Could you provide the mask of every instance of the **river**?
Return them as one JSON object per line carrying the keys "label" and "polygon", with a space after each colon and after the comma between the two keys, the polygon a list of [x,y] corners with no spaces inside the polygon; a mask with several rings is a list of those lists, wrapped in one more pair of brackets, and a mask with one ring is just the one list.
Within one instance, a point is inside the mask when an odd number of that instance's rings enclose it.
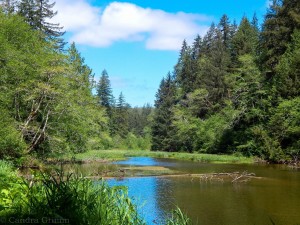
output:
{"label": "river", "polygon": [[193,177],[189,176],[152,176],[108,179],[109,185],[124,185],[128,187],[129,195],[136,201],[139,206],[139,210],[146,220],[147,224],[161,224],[171,210],[178,206],[191,218],[194,224],[219,225],[224,225],[239,224],[244,225],[277,224],[289,225],[300,224],[300,171],[283,165],[241,164],[217,164],[183,161],[167,159],[160,159],[141,157],[134,157],[124,161],[116,162],[106,166],[135,167],[147,167],[151,166],[164,167],[183,174],[196,174],[245,172],[254,173],[255,177],[246,182],[233,182],[229,180]]}

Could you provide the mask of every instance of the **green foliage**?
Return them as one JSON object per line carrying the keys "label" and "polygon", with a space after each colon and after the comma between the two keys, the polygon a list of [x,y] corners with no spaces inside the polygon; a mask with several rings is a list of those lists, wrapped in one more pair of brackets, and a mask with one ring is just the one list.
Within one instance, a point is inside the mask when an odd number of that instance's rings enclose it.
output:
{"label": "green foliage", "polygon": [[[145,223],[138,213],[136,204],[129,198],[127,188],[122,186],[118,186],[110,187],[104,180],[95,181],[83,178],[73,174],[66,174],[62,171],[58,170],[51,173],[36,172],[28,181],[18,176],[10,163],[0,160],[0,216],[2,220],[7,221],[11,218],[15,218],[21,221],[25,221],[29,218],[34,221],[38,221],[38,224],[52,224],[58,221],[62,224],[69,225],[97,224],[101,225],[105,224],[118,225],[122,224],[127,225],[137,225]],[[180,225],[187,224],[191,224],[189,219],[177,208],[167,220],[166,224],[175,224]],[[25,224],[26,222],[20,222],[20,224]]]}
{"label": "green foliage", "polygon": [[[23,194],[12,198],[10,204],[6,204],[4,208],[0,208],[0,213],[2,218],[9,218],[14,217],[20,219],[32,218],[41,221],[45,218],[57,219],[65,222],[62,224],[133,224],[145,224],[137,213],[136,207],[129,198],[125,187],[109,187],[104,181],[100,181],[95,184],[93,181],[78,177],[71,174],[66,175],[61,172],[57,172],[51,175],[42,173],[37,175],[29,182],[25,181],[21,184],[15,183],[14,185],[19,187]],[[2,190],[0,197],[0,203],[7,203],[6,192],[12,192],[13,186],[9,189]],[[50,221],[45,224],[51,224]]]}
{"label": "green foliage", "polygon": [[286,157],[281,157],[278,159],[291,159],[297,161],[299,160],[300,152],[300,98],[298,97],[291,100],[282,101],[279,105],[274,111],[273,115],[270,119],[269,124],[270,135],[280,146],[280,152]]}
{"label": "green foliage", "polygon": [[15,204],[13,203],[22,204],[25,194],[21,192],[20,191],[24,184],[22,180],[18,177],[17,173],[14,169],[13,165],[9,162],[0,160],[0,218],[2,218],[7,214],[3,213],[6,212],[10,213],[12,208]]}
{"label": "green foliage", "polygon": [[12,158],[20,156],[25,151],[27,146],[26,146],[25,142],[21,139],[21,134],[16,128],[14,125],[14,120],[9,115],[6,110],[0,108],[0,158],[8,158],[8,157]]}
{"label": "green foliage", "polygon": [[[175,88],[175,94],[172,101],[167,101],[160,96],[165,85],[165,80],[161,83],[157,97],[156,112],[153,118],[152,137],[152,149],[170,151],[170,149],[189,152],[198,151],[212,153],[230,153],[243,154],[249,156],[254,155],[273,162],[299,161],[299,135],[298,100],[299,96],[300,40],[300,21],[299,17],[300,7],[299,1],[293,0],[274,0],[267,13],[260,32],[255,14],[251,23],[245,16],[241,21],[239,26],[230,23],[229,19],[225,14],[221,19],[217,27],[213,23],[203,38],[197,36],[191,48],[184,40],[174,72]],[[163,105],[172,102],[164,110]]]}
{"label": "green foliage", "polygon": [[[0,160],[0,179],[5,179],[16,175],[16,171],[15,173],[13,166],[10,162],[6,161]],[[2,181],[1,184],[4,184]]]}
{"label": "green foliage", "polygon": [[296,30],[292,36],[292,42],[288,46],[287,50],[282,57],[277,67],[277,75],[274,82],[277,89],[280,95],[284,98],[291,98],[297,96],[299,96],[300,92],[300,30]]}
{"label": "green foliage", "polygon": [[182,212],[180,208],[177,207],[172,213],[170,218],[167,220],[166,225],[191,225],[192,223],[190,219]]}
{"label": "green foliage", "polygon": [[139,107],[129,108],[128,111],[128,122],[129,130],[137,136],[142,136],[143,138],[146,134],[147,136],[147,129],[148,131],[151,125],[151,120],[150,115],[151,117],[153,109],[148,103],[141,108]]}
{"label": "green foliage", "polygon": [[56,2],[50,3],[49,4],[49,0],[20,0],[17,5],[18,10],[17,13],[22,16],[27,23],[35,30],[38,30],[43,38],[48,41],[55,43],[55,49],[63,49],[65,43],[61,37],[65,33],[61,31],[64,27],[61,27],[57,24],[51,23],[49,20],[53,18],[57,13],[52,10]]}
{"label": "green foliage", "polygon": [[100,105],[104,106],[105,107],[109,110],[114,104],[114,98],[112,94],[112,91],[108,74],[106,70],[103,70],[99,81],[97,85],[97,96],[98,96],[100,101]]}
{"label": "green foliage", "polygon": [[233,38],[232,43],[232,48],[234,59],[235,61],[240,56],[247,54],[255,55],[258,43],[259,34],[257,28],[253,25],[250,22],[246,17],[244,17],[241,22],[236,33]]}
{"label": "green foliage", "polygon": [[152,137],[152,144],[151,149],[156,151],[160,150],[169,151],[176,151],[176,143],[172,140],[174,140],[174,129],[172,125],[172,114],[173,116],[172,108],[175,102],[176,88],[175,83],[170,74],[165,78],[161,81],[160,87],[156,95],[156,99],[155,103],[156,109],[154,112],[152,128],[151,127]]}
{"label": "green foliage", "polygon": [[273,77],[275,74],[275,70],[278,63],[281,57],[285,52],[295,30],[300,28],[300,18],[299,20],[300,5],[299,1],[295,0],[273,0],[273,2],[265,17],[265,19],[261,35],[260,47],[261,51],[260,58],[263,70],[267,73],[267,78]]}
{"label": "green foliage", "polygon": [[128,119],[129,115],[128,111],[129,109],[129,105],[126,103],[124,95],[121,92],[118,98],[118,100],[115,108],[113,113],[113,117],[112,119],[114,124],[115,129],[112,134],[117,135],[118,135],[123,138],[125,138],[127,135],[129,131],[129,121]]}
{"label": "green foliage", "polygon": [[93,82],[92,84],[93,75],[91,70],[85,63],[73,43],[65,55],[56,51],[55,45],[40,38],[39,32],[32,30],[29,25],[24,22],[22,18],[12,14],[6,15],[0,13],[0,22],[1,26],[0,35],[0,48],[1,52],[0,71],[1,76],[0,83],[1,119],[1,125],[5,126],[1,131],[2,140],[0,144],[0,157],[7,155],[17,157],[22,153],[42,155],[49,152],[73,151],[78,152],[87,150],[89,141],[106,132],[106,125],[107,121],[102,108],[97,105],[97,100],[92,94]]}

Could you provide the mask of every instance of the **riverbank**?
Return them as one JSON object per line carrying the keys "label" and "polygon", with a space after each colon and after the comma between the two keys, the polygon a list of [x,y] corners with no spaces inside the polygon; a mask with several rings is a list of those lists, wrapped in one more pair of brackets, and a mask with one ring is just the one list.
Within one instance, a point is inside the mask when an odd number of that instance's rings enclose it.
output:
{"label": "riverbank", "polygon": [[66,163],[71,162],[80,162],[84,163],[95,162],[108,162],[112,161],[123,160],[129,157],[142,157],[165,158],[183,160],[204,162],[211,163],[231,163],[250,164],[255,162],[255,158],[251,157],[247,157],[238,155],[224,155],[210,154],[192,153],[170,152],[166,152],[143,150],[95,150],[76,154],[66,154],[48,158],[47,161],[49,163],[64,162]]}

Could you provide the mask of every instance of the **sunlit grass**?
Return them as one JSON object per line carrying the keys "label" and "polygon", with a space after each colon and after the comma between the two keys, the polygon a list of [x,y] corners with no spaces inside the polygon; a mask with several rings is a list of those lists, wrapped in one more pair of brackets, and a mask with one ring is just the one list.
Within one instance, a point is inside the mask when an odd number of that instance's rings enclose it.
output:
{"label": "sunlit grass", "polygon": [[62,160],[68,160],[72,159],[78,161],[109,161],[122,160],[128,157],[145,157],[164,158],[168,158],[173,159],[194,161],[214,163],[253,163],[255,158],[236,155],[221,155],[213,154],[191,153],[172,152],[168,152],[154,151],[156,152],[145,150],[94,150],[83,153],[75,154],[64,155],[59,158]]}

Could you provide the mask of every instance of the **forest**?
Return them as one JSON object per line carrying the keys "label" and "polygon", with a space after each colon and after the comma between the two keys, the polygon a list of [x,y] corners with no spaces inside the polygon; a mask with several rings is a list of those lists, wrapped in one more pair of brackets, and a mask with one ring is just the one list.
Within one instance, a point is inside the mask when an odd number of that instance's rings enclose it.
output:
{"label": "forest", "polygon": [[288,0],[284,1],[274,1],[266,13],[264,23],[260,26],[255,14],[251,20],[244,16],[239,25],[233,22],[224,14],[217,25],[213,23],[204,37],[197,36],[190,47],[186,41],[183,42],[178,61],[174,68],[174,71],[163,78],[156,96],[155,109],[152,127],[152,150],[177,151],[230,154],[234,153],[257,157],[272,162],[298,161],[300,150],[300,83],[299,79],[300,73],[300,2],[295,0]]}
{"label": "forest", "polygon": [[273,1],[265,16],[264,22],[260,25],[255,15],[251,19],[244,17],[238,24],[224,15],[217,24],[212,24],[204,37],[197,36],[191,46],[184,40],[175,69],[162,79],[157,93],[154,107],[148,104],[143,107],[131,107],[126,101],[122,92],[116,99],[113,95],[108,73],[104,68],[98,82],[95,81],[95,75],[77,49],[75,43],[67,44],[63,38],[64,33],[61,25],[48,22],[57,13],[53,11],[54,4],[44,0],[36,1],[24,0],[18,1],[2,0],[0,15],[0,139],[0,158],[19,160],[30,157],[34,158],[45,157],[50,154],[78,153],[92,150],[115,149],[150,149],[154,151],[211,153],[216,154],[237,154],[256,157],[271,162],[281,163],[298,161],[300,154],[300,21],[300,2],[296,0]]}

